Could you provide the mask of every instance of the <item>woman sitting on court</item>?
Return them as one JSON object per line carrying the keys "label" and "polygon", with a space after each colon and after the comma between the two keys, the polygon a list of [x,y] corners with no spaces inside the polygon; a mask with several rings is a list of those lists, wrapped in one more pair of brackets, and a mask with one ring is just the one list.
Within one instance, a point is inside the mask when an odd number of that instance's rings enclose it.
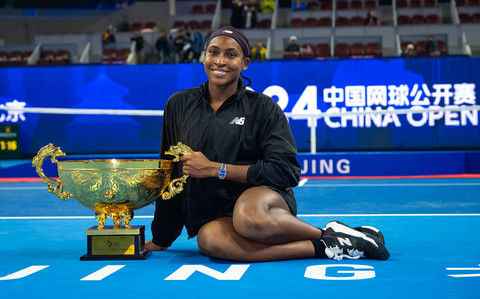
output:
{"label": "woman sitting on court", "polygon": [[247,90],[241,75],[242,71],[247,69],[250,61],[250,47],[244,35],[233,27],[225,27],[212,33],[206,43],[204,67],[209,80],[198,87],[180,91],[172,95],[166,105],[164,112],[160,158],[166,158],[164,153],[170,146],[181,142],[191,147],[196,153],[180,157],[184,167],[178,166],[174,171],[174,176],[189,175],[189,179],[182,193],[167,201],[157,200],[152,228],[153,240],[146,243],[146,249],[160,251],[168,248],[180,234],[184,225],[190,238],[197,236],[199,251],[212,258],[244,262],[258,262],[319,257],[324,258],[369,258],[383,260],[388,259],[389,253],[379,238],[384,238],[377,229],[363,227],[354,229],[334,220],[321,229],[304,222],[296,217],[297,208],[292,188],[299,184],[300,166],[296,158],[297,150],[288,122],[282,110],[273,99],[263,94]]}

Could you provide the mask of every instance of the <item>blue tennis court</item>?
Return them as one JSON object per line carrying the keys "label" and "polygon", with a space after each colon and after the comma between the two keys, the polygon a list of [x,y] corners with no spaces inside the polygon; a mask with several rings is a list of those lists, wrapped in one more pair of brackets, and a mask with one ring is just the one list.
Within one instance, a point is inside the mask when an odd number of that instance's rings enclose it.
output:
{"label": "blue tennis court", "polygon": [[[354,297],[377,298],[480,298],[480,259],[477,255],[480,244],[480,178],[457,178],[453,179],[412,179],[302,180],[301,185],[295,188],[300,218],[320,228],[334,218],[350,225],[371,225],[383,230],[391,256],[388,261],[365,260],[341,260],[313,259],[246,264],[215,260],[203,256],[198,252],[195,239],[189,240],[184,233],[167,252],[154,252],[146,261],[80,261],[79,257],[86,253],[86,229],[96,224],[93,212],[77,204],[75,200],[63,201],[48,193],[43,183],[0,183],[0,293],[2,298],[104,297],[209,298],[279,298],[305,297],[348,298]],[[147,226],[146,239],[152,238],[149,229],[154,207],[148,206],[136,212],[131,224]]]}

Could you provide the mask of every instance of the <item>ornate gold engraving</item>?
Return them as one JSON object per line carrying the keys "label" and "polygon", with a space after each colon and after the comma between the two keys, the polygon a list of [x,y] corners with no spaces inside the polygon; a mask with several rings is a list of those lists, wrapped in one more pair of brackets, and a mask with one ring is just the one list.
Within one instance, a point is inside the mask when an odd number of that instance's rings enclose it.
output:
{"label": "ornate gold engraving", "polygon": [[[78,203],[95,211],[95,217],[100,224],[98,228],[103,229],[106,219],[112,218],[116,229],[121,228],[123,223],[126,228],[130,227],[130,222],[133,217],[133,211],[152,203],[160,196],[165,200],[169,199],[183,191],[183,185],[189,176],[183,176],[171,181],[172,161],[179,161],[180,155],[194,154],[190,148],[180,143],[171,147],[167,154],[175,156],[175,160],[118,160],[114,159],[106,160],[83,160],[57,161],[56,156],[66,156],[59,148],[50,143],[39,151],[32,161],[32,165],[47,185],[48,191],[62,199],[66,200],[72,197],[76,199]],[[52,162],[57,164],[60,180],[47,177],[42,171],[43,160],[50,156]]]}

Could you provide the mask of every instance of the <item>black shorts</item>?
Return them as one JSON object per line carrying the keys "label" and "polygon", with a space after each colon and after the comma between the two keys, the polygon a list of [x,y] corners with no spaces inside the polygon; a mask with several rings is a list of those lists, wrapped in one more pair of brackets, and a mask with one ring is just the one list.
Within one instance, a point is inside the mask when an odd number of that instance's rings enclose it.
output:
{"label": "black shorts", "polygon": [[[192,238],[197,235],[201,227],[211,221],[224,217],[233,217],[233,211],[236,201],[235,201],[225,210],[223,212],[207,218],[203,223],[194,225],[190,224],[185,225],[187,229],[189,237]],[[291,214],[295,216],[297,215],[297,206],[296,202],[292,188],[282,189],[277,188],[268,186],[272,190],[278,192],[282,196],[289,207]]]}

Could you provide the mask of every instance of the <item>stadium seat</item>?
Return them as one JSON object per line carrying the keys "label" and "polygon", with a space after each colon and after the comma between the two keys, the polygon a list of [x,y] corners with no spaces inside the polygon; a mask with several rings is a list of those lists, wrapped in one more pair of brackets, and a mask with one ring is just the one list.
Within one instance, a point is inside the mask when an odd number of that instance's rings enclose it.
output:
{"label": "stadium seat", "polygon": [[330,57],[330,45],[325,43],[318,43],[315,47],[315,53],[316,57]]}
{"label": "stadium seat", "polygon": [[290,27],[293,28],[300,28],[304,27],[304,23],[303,19],[299,18],[292,18],[290,21]]}
{"label": "stadium seat", "polygon": [[305,19],[305,24],[304,22],[305,27],[318,27],[318,22],[316,18],[312,17],[309,17]]}
{"label": "stadium seat", "polygon": [[467,23],[471,23],[471,16],[469,14],[465,13],[459,13],[459,17],[460,23],[464,24]]}
{"label": "stadium seat", "polygon": [[323,10],[332,10],[333,4],[332,6],[332,1],[321,1],[320,4],[320,9]]}
{"label": "stadium seat", "polygon": [[212,21],[210,20],[204,20],[199,24],[201,24],[201,28],[204,29],[206,29],[211,28],[212,24]]}
{"label": "stadium seat", "polygon": [[110,49],[105,49],[103,52],[103,57],[102,55],[101,62],[104,63],[111,63],[116,60],[117,54],[117,53],[116,49],[108,48]]}
{"label": "stadium seat", "polygon": [[175,20],[172,26],[174,28],[179,28],[181,27],[186,28],[186,22],[181,20],[177,20],[176,22]]}
{"label": "stadium seat", "polygon": [[468,0],[468,6],[480,6],[480,0]]}
{"label": "stadium seat", "polygon": [[365,45],[362,43],[356,42],[351,45],[350,54],[352,56],[364,56],[365,54]]}
{"label": "stadium seat", "polygon": [[408,7],[408,2],[405,0],[396,0],[396,6],[397,10],[399,8],[404,8]]}
{"label": "stadium seat", "polygon": [[441,40],[438,40],[437,43],[439,50],[442,56],[443,55],[447,55],[448,53],[448,51],[445,41]]}
{"label": "stadium seat", "polygon": [[436,5],[437,5],[435,0],[424,0],[423,6],[426,7],[436,7]]}
{"label": "stadium seat", "polygon": [[365,19],[363,17],[359,16],[353,16],[350,20],[350,25],[353,26],[361,26],[365,25]]}
{"label": "stadium seat", "polygon": [[426,24],[441,24],[440,16],[435,14],[430,14],[425,17]]}
{"label": "stadium seat", "polygon": [[350,54],[350,48],[348,44],[346,43],[337,43],[335,47],[335,56],[338,57],[348,57]]}
{"label": "stadium seat", "polygon": [[300,48],[301,57],[306,58],[310,58],[315,57],[315,49],[313,45],[308,43],[306,44],[302,44]]}
{"label": "stadium seat", "polygon": [[307,2],[307,10],[315,10],[319,9],[319,5],[320,6],[318,1],[311,1]]}
{"label": "stadium seat", "polygon": [[480,22],[480,13],[474,13],[472,16],[472,23],[474,23],[479,24]]}
{"label": "stadium seat", "polygon": [[259,20],[256,25],[257,28],[269,29],[271,26],[271,19],[261,19],[263,20]]}
{"label": "stadium seat", "polygon": [[413,15],[411,19],[411,24],[416,25],[421,25],[425,24],[425,17],[423,15],[417,14],[415,15]]}
{"label": "stadium seat", "polygon": [[28,50],[23,53],[23,55],[22,62],[19,64],[23,65],[27,65],[28,64],[28,60],[33,52],[33,50]]}
{"label": "stadium seat", "polygon": [[410,0],[410,7],[413,8],[418,8],[422,7],[422,1],[420,0]]}
{"label": "stadium seat", "polygon": [[18,65],[23,59],[23,52],[21,51],[15,50],[10,52],[9,59],[10,64],[14,65]]}
{"label": "stadium seat", "polygon": [[9,56],[8,52],[4,51],[0,51],[0,65],[4,66],[9,64]]}
{"label": "stadium seat", "polygon": [[295,54],[293,53],[284,53],[284,58],[289,59],[295,59],[299,57]]}
{"label": "stadium seat", "polygon": [[352,0],[350,3],[350,9],[353,9],[358,10],[363,9],[363,4],[361,0]]}
{"label": "stadium seat", "polygon": [[329,17],[321,17],[318,22],[318,26],[321,27],[331,27],[332,25],[332,19]]}
{"label": "stadium seat", "polygon": [[365,9],[374,10],[377,8],[377,2],[374,0],[366,0],[364,4]]}
{"label": "stadium seat", "polygon": [[339,10],[344,10],[349,9],[349,2],[344,0],[339,0],[337,3],[336,9],[337,8]]}
{"label": "stadium seat", "polygon": [[122,48],[118,50],[118,54],[115,59],[116,62],[119,63],[123,63],[127,60],[128,56],[130,53],[130,48]]}
{"label": "stadium seat", "polygon": [[368,42],[366,46],[366,55],[377,56],[375,57],[382,56],[381,50],[381,46],[379,43],[375,42]]}
{"label": "stadium seat", "polygon": [[41,53],[40,57],[37,61],[37,64],[40,65],[48,65],[53,64],[53,63],[55,60],[55,51],[51,50],[43,50]]}
{"label": "stadium seat", "polygon": [[337,16],[336,22],[336,26],[339,27],[345,26],[349,26],[349,19],[347,17],[339,16],[338,18]]}
{"label": "stadium seat", "polygon": [[410,17],[406,15],[399,15],[397,18],[397,24],[400,25],[409,25],[410,23]]}
{"label": "stadium seat", "polygon": [[415,45],[417,55],[422,55],[426,56],[427,54],[426,49],[427,41],[421,40],[419,41],[417,41]]}
{"label": "stadium seat", "polygon": [[61,60],[62,64],[68,64],[71,62],[70,59],[70,52],[66,49],[60,49],[56,51],[56,55],[55,60],[60,62]]}
{"label": "stadium seat", "polygon": [[187,29],[190,28],[192,29],[201,27],[201,25],[199,21],[195,20],[191,20],[186,22],[186,27]]}
{"label": "stadium seat", "polygon": [[460,6],[465,6],[466,4],[466,0],[455,0],[455,3],[457,7]]}
{"label": "stadium seat", "polygon": [[206,13],[209,14],[214,14],[216,10],[216,4],[207,4],[206,7]]}
{"label": "stadium seat", "polygon": [[143,24],[140,22],[133,22],[130,27],[131,31],[135,31],[136,30],[141,31],[139,30],[143,29]]}
{"label": "stadium seat", "polygon": [[157,26],[156,23],[157,22],[152,21],[148,21],[147,23],[146,21],[144,28],[153,29]]}
{"label": "stadium seat", "polygon": [[196,4],[192,6],[192,14],[202,14],[204,13],[204,9],[203,5],[197,4]]}
{"label": "stadium seat", "polygon": [[56,54],[54,50],[52,50],[46,49],[48,50],[43,50],[41,53],[41,58],[43,59],[52,61],[55,60]]}

